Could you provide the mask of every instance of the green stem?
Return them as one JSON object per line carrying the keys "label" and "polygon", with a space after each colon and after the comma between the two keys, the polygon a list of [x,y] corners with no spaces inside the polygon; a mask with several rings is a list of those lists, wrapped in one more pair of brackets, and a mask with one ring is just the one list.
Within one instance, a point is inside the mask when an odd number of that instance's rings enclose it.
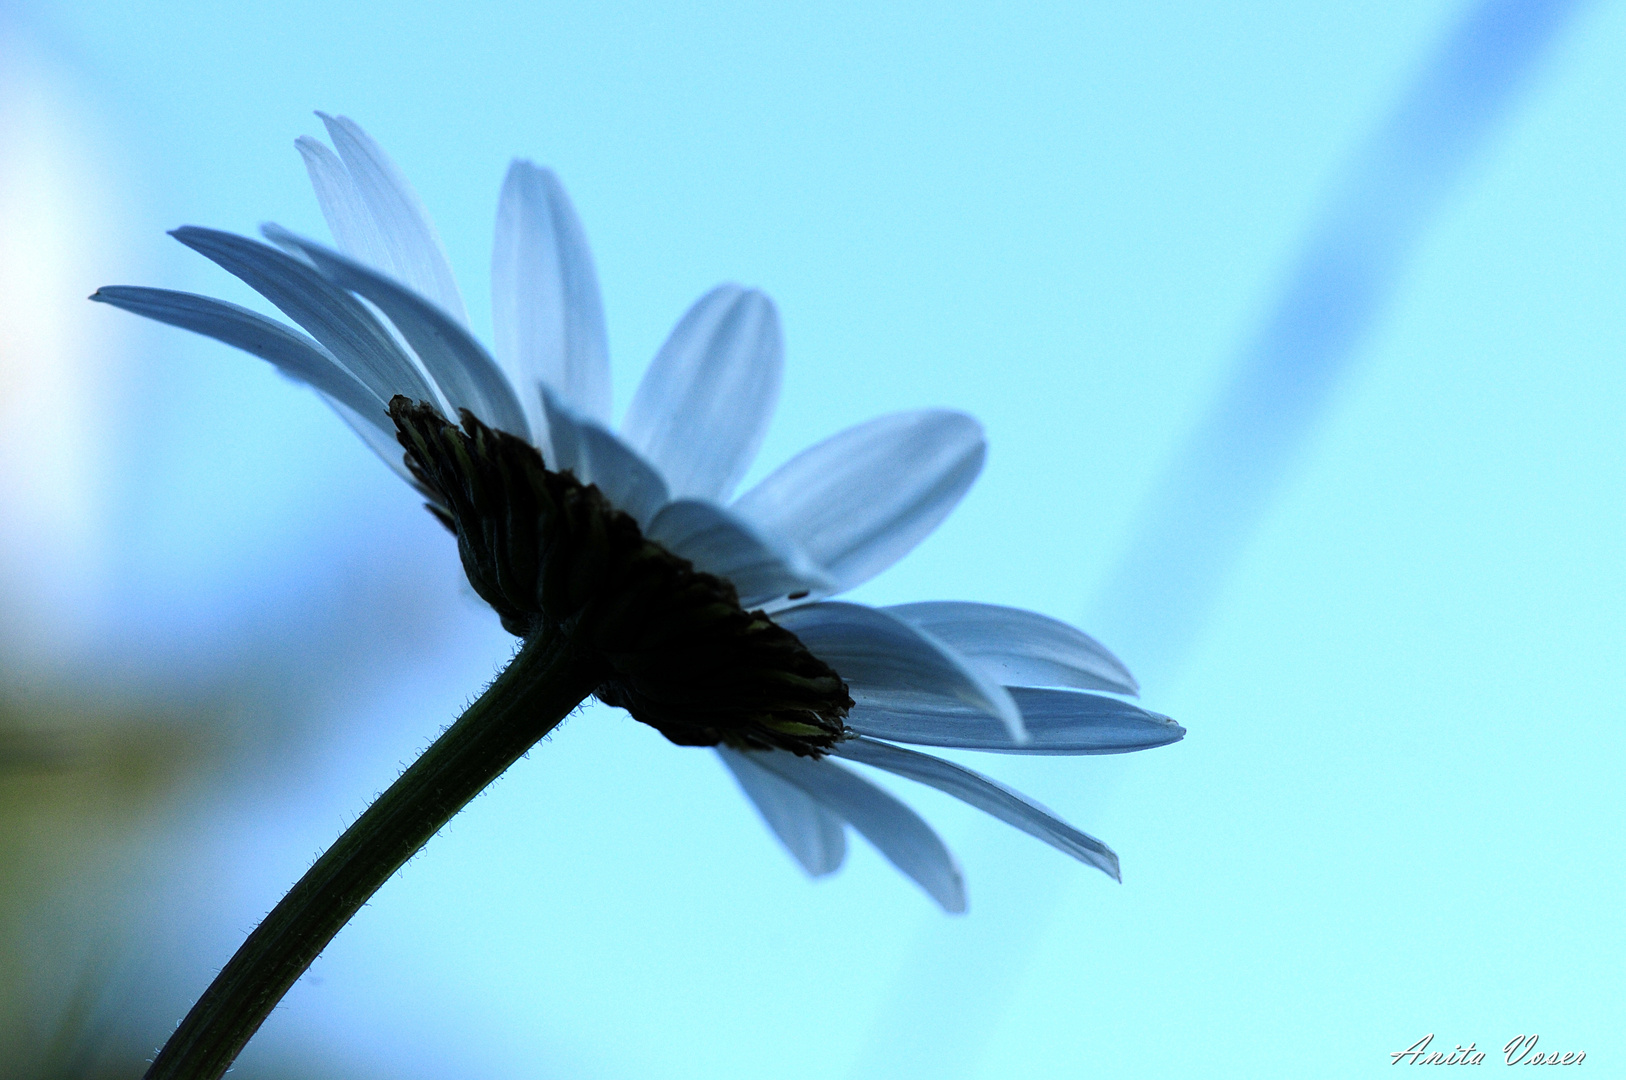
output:
{"label": "green stem", "polygon": [[530,639],[490,687],[336,841],[252,933],[178,1027],[146,1073],[146,1080],[217,1080],[293,984],[359,908],[458,811],[576,708],[599,683],[599,672],[563,636]]}

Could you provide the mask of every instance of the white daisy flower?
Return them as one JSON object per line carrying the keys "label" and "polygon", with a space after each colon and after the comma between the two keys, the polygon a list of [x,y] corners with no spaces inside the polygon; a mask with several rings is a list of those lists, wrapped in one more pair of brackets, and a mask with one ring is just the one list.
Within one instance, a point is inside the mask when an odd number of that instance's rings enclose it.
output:
{"label": "white daisy flower", "polygon": [[304,331],[217,299],[151,288],[105,287],[92,298],[218,339],[256,355],[317,390],[455,532],[470,580],[516,635],[573,634],[594,674],[595,693],[682,744],[713,746],[772,831],[812,876],[840,867],[851,825],[949,912],[966,909],[961,869],[935,832],[894,796],[832,758],[844,758],[938,788],[1117,878],[1119,861],[1110,849],[1019,793],[959,765],[899,746],[903,743],[1025,754],[1114,754],[1169,744],[1185,734],[1175,722],[1122,700],[1138,691],[1133,677],[1102,645],[1068,625],[1029,611],[976,603],[932,602],[877,608],[829,599],[870,579],[904,556],[947,516],[978,476],[986,451],[981,425],[965,414],[941,409],[895,413],[854,426],[802,452],[743,494],[734,496],[762,441],[780,388],[784,348],[775,305],[759,291],[725,283],[705,295],[676,323],[615,429],[600,291],[581,223],[554,173],[522,160],[511,165],[500,196],[493,262],[494,356],[475,340],[438,234],[413,189],[383,150],[349,119],[322,116],[334,148],[307,137],[298,142],[336,249],[266,225],[268,243],[192,226],[172,234],[260,292]]}

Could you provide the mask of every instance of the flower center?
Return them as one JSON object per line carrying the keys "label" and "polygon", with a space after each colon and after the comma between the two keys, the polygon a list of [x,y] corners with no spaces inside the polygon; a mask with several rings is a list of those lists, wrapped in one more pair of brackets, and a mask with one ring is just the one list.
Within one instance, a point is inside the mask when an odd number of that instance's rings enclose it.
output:
{"label": "flower center", "polygon": [[433,407],[397,395],[389,405],[408,468],[429,500],[428,509],[456,535],[464,569],[473,588],[498,613],[505,628],[517,636],[568,635],[587,661],[609,673],[594,695],[629,712],[679,745],[727,745],[742,749],[782,748],[805,756],[818,756],[846,734],[843,720],[853,703],[839,675],[762,611],[744,611],[732,583],[702,571],[643,535],[635,520],[567,471],[549,471],[534,445],[490,428],[464,409],[460,429]]}

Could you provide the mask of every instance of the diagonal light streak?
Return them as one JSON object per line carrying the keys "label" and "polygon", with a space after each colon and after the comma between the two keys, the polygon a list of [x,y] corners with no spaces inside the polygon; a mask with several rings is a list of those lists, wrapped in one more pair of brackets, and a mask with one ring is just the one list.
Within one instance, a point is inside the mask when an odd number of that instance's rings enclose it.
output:
{"label": "diagonal light streak", "polygon": [[[1387,305],[1398,275],[1477,151],[1504,122],[1522,86],[1562,29],[1582,8],[1583,0],[1481,0],[1445,38],[1386,120],[1358,150],[1313,223],[1283,292],[1254,339],[1237,355],[1227,384],[1180,449],[1143,510],[1122,563],[1107,577],[1092,620],[1148,686],[1167,682],[1177,671],[1201,630],[1209,605]],[[852,1078],[953,1077],[970,1071],[1069,881],[1069,867],[1049,858],[981,888],[982,914],[962,924],[934,919],[919,936],[850,1073]]]}
{"label": "diagonal light streak", "polygon": [[1391,114],[1359,151],[1310,230],[1284,291],[1253,341],[1237,356],[1227,385],[1185,442],[1148,500],[1121,561],[1097,600],[1096,612],[1111,625],[1110,641],[1145,683],[1155,685],[1177,670],[1205,620],[1212,600],[1386,306],[1404,264],[1486,138],[1500,125],[1518,91],[1559,30],[1582,5],[1580,0],[1490,0],[1477,5],[1449,35]]}

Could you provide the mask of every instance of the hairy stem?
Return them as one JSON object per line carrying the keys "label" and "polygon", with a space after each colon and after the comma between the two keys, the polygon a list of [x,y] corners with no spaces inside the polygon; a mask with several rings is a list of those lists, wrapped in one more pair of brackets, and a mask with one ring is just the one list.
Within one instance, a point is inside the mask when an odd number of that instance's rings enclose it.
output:
{"label": "hairy stem", "polygon": [[332,845],[252,933],[177,1028],[146,1073],[146,1080],[218,1080],[284,995],[358,909],[459,810],[568,715],[598,684],[600,672],[572,648],[566,636],[538,637],[531,638],[487,690]]}

